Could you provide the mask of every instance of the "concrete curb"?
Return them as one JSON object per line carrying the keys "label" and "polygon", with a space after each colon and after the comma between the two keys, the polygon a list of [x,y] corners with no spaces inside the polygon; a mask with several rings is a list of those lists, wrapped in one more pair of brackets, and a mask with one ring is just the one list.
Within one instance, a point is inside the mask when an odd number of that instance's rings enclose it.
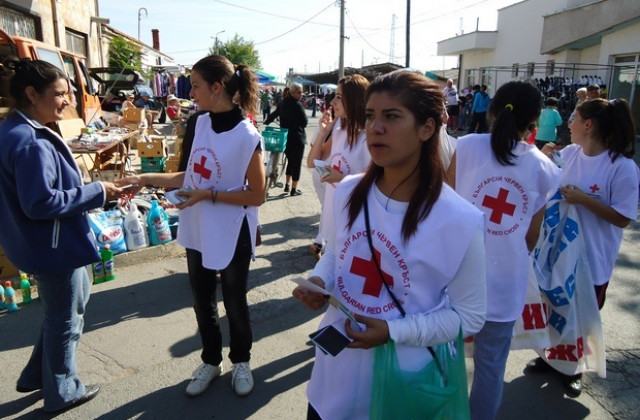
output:
{"label": "concrete curb", "polygon": [[114,261],[116,270],[121,267],[126,267],[151,261],[172,257],[177,257],[185,254],[185,248],[178,244],[176,240],[173,240],[165,244],[153,246],[120,254],[114,256]]}

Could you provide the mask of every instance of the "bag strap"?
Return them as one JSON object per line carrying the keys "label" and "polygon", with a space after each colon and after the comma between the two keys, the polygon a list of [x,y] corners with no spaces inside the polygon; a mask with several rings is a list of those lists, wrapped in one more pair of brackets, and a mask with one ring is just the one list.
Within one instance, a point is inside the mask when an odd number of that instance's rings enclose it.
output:
{"label": "bag strap", "polygon": [[[400,312],[403,318],[406,317],[406,313],[400,302],[390,288],[385,279],[378,261],[376,257],[371,237],[371,231],[369,217],[368,202],[365,198],[364,205],[365,226],[367,233],[367,238],[370,250],[372,254],[372,258],[376,267],[382,282],[392,299],[392,300]],[[448,383],[448,377],[432,346],[427,346],[427,349],[435,362],[438,370],[442,377],[446,386]]]}

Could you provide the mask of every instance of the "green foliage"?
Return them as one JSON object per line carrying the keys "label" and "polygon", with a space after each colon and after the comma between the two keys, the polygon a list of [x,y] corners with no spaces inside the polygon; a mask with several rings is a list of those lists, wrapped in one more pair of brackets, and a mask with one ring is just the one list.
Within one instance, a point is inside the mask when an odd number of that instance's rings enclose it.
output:
{"label": "green foliage", "polygon": [[[125,68],[139,71],[139,73],[142,69],[140,48],[135,44],[120,36],[116,36],[111,41],[109,51],[109,67],[121,68]],[[133,59],[130,58],[133,54]]]}
{"label": "green foliage", "polygon": [[219,54],[225,56],[234,64],[243,64],[248,66],[255,70],[259,70],[262,69],[258,51],[254,47],[253,41],[245,41],[244,38],[236,34],[234,38],[224,43],[218,41],[218,45],[212,46],[209,50],[209,54]]}

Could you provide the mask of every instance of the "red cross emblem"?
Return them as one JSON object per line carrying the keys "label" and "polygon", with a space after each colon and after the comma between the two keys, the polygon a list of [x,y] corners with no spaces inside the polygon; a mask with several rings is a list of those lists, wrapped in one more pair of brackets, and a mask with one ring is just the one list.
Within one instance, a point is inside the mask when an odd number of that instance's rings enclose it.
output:
{"label": "red cross emblem", "polygon": [[[370,260],[366,260],[358,257],[353,257],[353,261],[351,261],[351,267],[348,272],[364,277],[364,286],[362,289],[362,294],[378,297],[380,297],[380,292],[382,289],[382,280],[380,280],[380,275],[372,256]],[[393,277],[383,271],[382,270],[382,275],[384,275],[384,280],[390,288],[393,286]],[[379,262],[381,262],[379,250],[374,250],[376,258]]]}
{"label": "red cross emblem", "polygon": [[204,178],[209,180],[212,174],[212,171],[206,168],[205,165],[207,159],[205,156],[201,156],[200,163],[194,163],[194,172],[200,175]]}
{"label": "red cross emblem", "polygon": [[492,209],[492,212],[489,220],[494,223],[499,224],[501,223],[503,215],[507,214],[511,216],[514,214],[516,206],[506,201],[509,191],[505,189],[501,188],[500,189],[497,197],[492,197],[488,195],[485,196],[482,203],[482,206]]}
{"label": "red cross emblem", "polygon": [[340,173],[342,174],[341,168],[341,164],[342,162],[340,159],[336,165],[333,165],[333,169],[334,169]]}
{"label": "red cross emblem", "polygon": [[595,193],[599,191],[600,189],[597,184],[595,184],[589,187],[592,193]]}

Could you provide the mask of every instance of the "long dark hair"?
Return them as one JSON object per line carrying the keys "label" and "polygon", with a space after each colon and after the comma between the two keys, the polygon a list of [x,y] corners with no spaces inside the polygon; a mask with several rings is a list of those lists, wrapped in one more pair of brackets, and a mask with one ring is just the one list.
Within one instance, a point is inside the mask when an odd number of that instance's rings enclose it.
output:
{"label": "long dark hair", "polygon": [[628,102],[624,99],[613,99],[609,101],[601,98],[594,99],[585,101],[576,108],[577,112],[584,119],[591,119],[597,136],[608,150],[613,163],[618,156],[622,155],[628,158],[633,158],[635,151],[635,128]]}
{"label": "long dark hair", "polygon": [[231,97],[233,102],[237,104],[246,112],[251,114],[255,114],[257,110],[256,105],[259,98],[259,89],[256,77],[252,70],[247,66],[242,64],[238,65],[232,64],[226,57],[219,55],[210,55],[198,61],[193,67],[209,85],[219,82],[224,88],[226,93]]}
{"label": "long dark hair", "polygon": [[[366,91],[366,102],[372,94],[384,92],[398,99],[404,107],[411,111],[415,119],[416,129],[427,122],[430,118],[434,120],[435,128],[433,135],[429,140],[422,143],[419,162],[417,168],[419,184],[409,203],[402,225],[402,236],[405,243],[416,231],[419,223],[426,219],[441,192],[444,176],[442,163],[439,149],[441,121],[441,115],[444,110],[444,97],[439,87],[422,75],[408,71],[396,71],[376,78]],[[348,227],[351,228],[362,208],[367,197],[368,193],[376,179],[384,173],[384,168],[377,165],[372,161],[363,178],[354,189],[347,204],[349,215]]]}
{"label": "long dark hair", "polygon": [[529,82],[517,81],[511,81],[501,86],[492,100],[489,111],[494,119],[491,137],[491,147],[494,154],[499,163],[505,166],[514,164],[515,157],[513,150],[524,134],[538,118],[541,112],[541,95],[539,90]]}
{"label": "long dark hair", "polygon": [[370,82],[363,76],[355,74],[345,76],[340,79],[338,84],[342,89],[342,97],[343,107],[345,108],[346,118],[341,120],[342,128],[347,128],[347,138],[351,150],[356,144],[359,131],[364,129],[366,119],[365,110],[365,94]]}
{"label": "long dark hair", "polygon": [[16,57],[6,57],[0,65],[0,76],[3,80],[3,88],[5,90],[8,82],[8,92],[18,108],[23,108],[28,107],[31,103],[26,94],[26,88],[31,85],[37,93],[41,94],[51,85],[60,79],[68,80],[67,76],[63,70],[48,62],[41,60],[20,59]]}

